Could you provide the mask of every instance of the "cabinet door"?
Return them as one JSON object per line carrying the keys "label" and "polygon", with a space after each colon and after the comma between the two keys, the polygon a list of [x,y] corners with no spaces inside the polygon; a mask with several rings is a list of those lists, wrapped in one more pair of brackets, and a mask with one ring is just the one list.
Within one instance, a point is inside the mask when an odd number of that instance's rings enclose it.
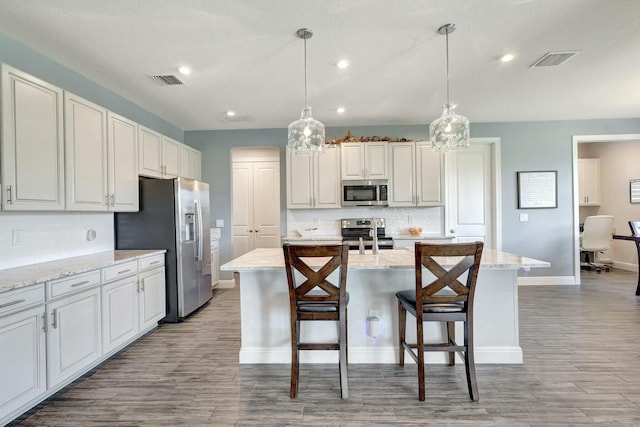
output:
{"label": "cabinet door", "polygon": [[581,206],[600,206],[600,159],[578,159],[579,183],[579,201]]}
{"label": "cabinet door", "polygon": [[201,156],[201,152],[197,150],[194,150],[193,155],[194,179],[198,180],[202,180],[202,173]]}
{"label": "cabinet door", "polygon": [[142,332],[156,327],[158,321],[165,317],[166,313],[165,269],[163,267],[143,272],[139,274],[139,318],[139,330]]}
{"label": "cabinet door", "polygon": [[341,208],[341,202],[340,160],[340,151],[334,147],[329,149],[325,146],[324,150],[316,156],[313,178],[314,184],[314,208]]}
{"label": "cabinet door", "polygon": [[364,166],[365,161],[364,154],[364,148],[362,143],[343,143],[341,146],[341,176],[342,180],[359,180],[364,179],[365,175]]}
{"label": "cabinet door", "polygon": [[104,211],[108,209],[110,204],[107,187],[107,111],[103,108],[66,91],[64,96],[65,106],[65,152],[66,180],[66,209],[80,211]]}
{"label": "cabinet door", "polygon": [[138,334],[138,285],[137,276],[132,276],[127,278],[103,285],[101,289],[103,350],[105,354],[122,347]]}
{"label": "cabinet door", "polygon": [[435,206],[444,204],[444,200],[443,196],[444,192],[444,181],[443,177],[444,171],[444,157],[442,153],[431,150],[430,143],[420,142],[416,144],[416,183],[417,197],[416,204],[419,206]]}
{"label": "cabinet door", "polygon": [[44,304],[42,306],[23,311],[16,314],[0,318],[0,385],[0,424],[4,425],[10,419],[4,419],[4,415],[8,414],[26,404],[46,391],[46,335],[43,330]]}
{"label": "cabinet door", "polygon": [[138,173],[141,175],[160,178],[162,177],[162,139],[161,135],[149,129],[139,126],[139,136],[138,140],[139,156],[139,162]]}
{"label": "cabinet door", "polygon": [[117,212],[132,211],[138,211],[139,205],[138,165],[137,130],[136,123],[108,111],[107,133],[108,139],[108,187],[110,198],[110,209]]}
{"label": "cabinet door", "polygon": [[179,176],[191,179],[194,179],[193,162],[193,156],[191,148],[181,143],[180,148],[180,172]]}
{"label": "cabinet door", "polygon": [[314,194],[313,187],[313,155],[306,153],[293,153],[288,152],[286,158],[287,201],[287,209],[305,209],[313,207],[313,198]]}
{"label": "cabinet door", "polygon": [[2,65],[2,141],[1,165],[2,175],[2,210],[63,210],[65,205],[64,188],[63,103],[63,90],[5,65]]}
{"label": "cabinet door", "polygon": [[415,143],[389,143],[389,157],[391,176],[389,183],[389,206],[416,206],[415,171]]}
{"label": "cabinet door", "polygon": [[166,178],[177,177],[180,173],[180,143],[167,137],[163,137],[162,149],[163,167],[163,176]]}
{"label": "cabinet door", "polygon": [[219,240],[211,241],[211,275],[212,287],[215,287],[219,283],[220,273],[219,250]]}
{"label": "cabinet door", "polygon": [[365,156],[364,175],[366,179],[388,179],[388,164],[387,160],[388,142],[370,142],[368,143],[364,143],[365,151]]}
{"label": "cabinet door", "polygon": [[48,332],[47,352],[48,356],[48,387],[52,388],[74,377],[101,357],[100,287],[47,304]]}

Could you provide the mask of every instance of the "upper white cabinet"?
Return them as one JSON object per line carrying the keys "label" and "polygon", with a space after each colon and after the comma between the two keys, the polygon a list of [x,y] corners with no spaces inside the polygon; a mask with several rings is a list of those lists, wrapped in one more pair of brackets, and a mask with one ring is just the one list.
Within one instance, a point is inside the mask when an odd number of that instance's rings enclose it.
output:
{"label": "upper white cabinet", "polygon": [[191,179],[201,180],[201,155],[199,151],[192,148],[184,144],[180,144],[180,176]]}
{"label": "upper white cabinet", "polygon": [[110,210],[121,212],[126,211],[137,211],[139,207],[138,198],[139,187],[138,182],[138,165],[137,160],[138,156],[137,141],[138,132],[136,123],[114,113],[108,112],[107,117],[108,157],[108,189]]}
{"label": "upper white cabinet", "polygon": [[180,143],[174,140],[142,126],[139,126],[139,168],[138,173],[141,175],[159,178],[170,178],[179,176],[180,172]]}
{"label": "upper white cabinet", "polygon": [[66,210],[103,211],[108,209],[110,205],[110,194],[107,188],[107,110],[75,95],[65,91],[64,97],[65,115],[65,160],[66,182]]}
{"label": "upper white cabinet", "polygon": [[388,144],[385,140],[380,142],[345,143],[341,144],[341,180],[385,179],[388,179],[388,163],[387,158]]}
{"label": "upper white cabinet", "polygon": [[593,158],[591,159],[578,159],[579,191],[579,202],[580,206],[600,206],[600,159]]}
{"label": "upper white cabinet", "polygon": [[389,159],[391,175],[389,182],[390,190],[389,206],[437,206],[444,204],[443,191],[443,155],[432,150],[429,142],[414,142],[406,143],[389,143]]}
{"label": "upper white cabinet", "polygon": [[323,208],[341,208],[340,185],[340,149],[325,147],[323,152],[315,154],[297,154],[287,153],[286,177],[287,181],[287,208],[292,209]]}
{"label": "upper white cabinet", "polygon": [[2,69],[2,141],[1,158],[2,180],[2,210],[63,210],[65,205],[64,188],[63,94],[62,90],[41,80],[3,64]]}

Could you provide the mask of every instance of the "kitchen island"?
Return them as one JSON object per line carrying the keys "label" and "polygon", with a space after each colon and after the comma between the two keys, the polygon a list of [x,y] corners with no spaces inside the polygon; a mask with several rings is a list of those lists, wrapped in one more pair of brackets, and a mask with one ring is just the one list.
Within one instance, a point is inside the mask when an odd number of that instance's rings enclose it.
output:
{"label": "kitchen island", "polygon": [[[349,363],[397,363],[398,351],[398,325],[396,291],[414,289],[415,283],[413,248],[382,251],[375,255],[368,253],[361,255],[356,251],[350,251],[348,264],[347,289],[350,295],[348,319]],[[223,265],[220,270],[235,272],[240,288],[241,336],[240,363],[290,363],[290,328],[288,290],[282,248],[253,250]],[[517,274],[519,269],[550,267],[547,262],[485,248],[476,287],[474,325],[476,363],[523,363],[523,354],[519,342]],[[336,338],[338,330],[323,322],[302,322],[301,336],[308,341],[328,342]],[[301,352],[301,363],[337,363],[337,351]],[[425,325],[425,341],[440,341],[443,330],[437,325],[430,322]],[[445,363],[446,354],[426,353],[427,363]],[[378,319],[379,332],[375,338],[368,335],[368,325],[373,317]],[[407,337],[415,337],[415,323],[408,322]],[[457,324],[456,338],[462,339],[462,326]],[[454,260],[443,260],[444,267],[454,265]]]}

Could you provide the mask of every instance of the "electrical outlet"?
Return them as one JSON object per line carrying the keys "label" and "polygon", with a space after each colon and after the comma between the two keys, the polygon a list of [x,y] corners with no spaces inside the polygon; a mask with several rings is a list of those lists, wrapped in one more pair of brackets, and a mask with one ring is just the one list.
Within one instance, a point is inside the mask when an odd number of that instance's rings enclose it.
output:
{"label": "electrical outlet", "polygon": [[13,230],[12,233],[12,245],[16,246],[22,244],[22,230]]}
{"label": "electrical outlet", "polygon": [[524,213],[521,213],[520,212],[519,217],[520,222],[527,222],[528,220],[528,214]]}
{"label": "electrical outlet", "polygon": [[215,227],[220,228],[224,227],[224,220],[220,219],[216,219],[215,222]]}
{"label": "electrical outlet", "polygon": [[375,309],[369,309],[368,312],[368,317],[379,317],[379,310]]}
{"label": "electrical outlet", "polygon": [[408,216],[408,223],[409,225],[413,225],[414,221],[414,217],[412,216]]}

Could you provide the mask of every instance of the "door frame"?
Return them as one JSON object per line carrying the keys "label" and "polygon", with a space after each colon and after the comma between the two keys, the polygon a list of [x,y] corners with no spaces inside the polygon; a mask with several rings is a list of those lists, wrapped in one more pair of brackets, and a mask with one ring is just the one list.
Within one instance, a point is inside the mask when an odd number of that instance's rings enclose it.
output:
{"label": "door frame", "polygon": [[[492,226],[491,237],[494,243],[494,249],[498,251],[502,251],[502,217],[501,164],[501,137],[483,137],[481,138],[471,138],[471,144],[478,145],[491,145],[491,155],[492,167],[490,180],[493,193],[493,199],[491,205],[491,216]],[[446,211],[446,207],[447,203],[445,201],[444,226],[443,234],[447,235],[450,228],[449,219],[449,215]],[[444,193],[448,195],[448,187]],[[449,186],[445,179],[446,186]]]}
{"label": "door frame", "polygon": [[581,285],[580,262],[580,251],[579,212],[579,201],[578,162],[578,143],[613,142],[636,141],[640,140],[640,134],[610,134],[606,135],[572,135],[572,153],[573,185],[573,220],[574,254],[574,269],[575,285]]}

